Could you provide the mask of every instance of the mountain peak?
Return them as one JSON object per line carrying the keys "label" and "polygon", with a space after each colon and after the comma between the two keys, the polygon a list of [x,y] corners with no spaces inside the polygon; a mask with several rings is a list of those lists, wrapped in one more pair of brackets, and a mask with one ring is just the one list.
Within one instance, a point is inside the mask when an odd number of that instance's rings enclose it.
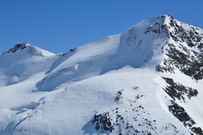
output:
{"label": "mountain peak", "polygon": [[9,52],[16,52],[18,50],[22,50],[26,48],[28,46],[32,46],[27,42],[23,42],[16,44],[13,48],[9,49],[8,53]]}
{"label": "mountain peak", "polygon": [[173,16],[169,15],[159,15],[161,16],[157,16],[144,20],[145,21],[149,21],[158,22],[156,23],[160,22],[162,24],[166,24],[168,20],[170,21],[171,20],[175,20],[175,18]]}
{"label": "mountain peak", "polygon": [[163,15],[159,16],[162,17],[170,19],[174,19],[175,18],[171,15]]}
{"label": "mountain peak", "polygon": [[52,53],[43,49],[37,47],[29,44],[28,42],[22,42],[15,45],[15,46],[2,54],[2,56],[5,54],[14,53],[18,52],[19,50],[19,52],[25,49],[27,50],[26,52],[30,53],[28,54],[36,55],[47,56],[54,55],[54,53]]}
{"label": "mountain peak", "polygon": [[13,53],[19,50],[23,50],[24,49],[28,46],[32,46],[27,42],[22,42],[17,44],[12,48],[11,48],[7,51],[2,54],[3,55],[6,53]]}
{"label": "mountain peak", "polygon": [[154,34],[160,34],[162,33],[167,34],[169,33],[169,29],[171,25],[171,22],[175,22],[177,21],[173,16],[169,15],[160,15],[162,16],[158,16],[147,19],[141,22],[129,29],[131,31],[133,29],[141,29],[139,30],[145,33],[145,34],[149,33]]}

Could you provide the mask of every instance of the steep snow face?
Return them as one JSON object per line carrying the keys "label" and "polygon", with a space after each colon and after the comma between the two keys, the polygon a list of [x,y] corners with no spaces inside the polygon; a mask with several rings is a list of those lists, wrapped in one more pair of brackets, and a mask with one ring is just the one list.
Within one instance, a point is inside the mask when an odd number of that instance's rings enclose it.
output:
{"label": "steep snow face", "polygon": [[157,17],[145,20],[128,30],[121,35],[119,48],[118,48],[117,52],[118,56],[118,60],[123,59],[123,65],[127,64],[133,67],[138,68],[143,66],[147,64],[152,64],[153,67],[159,63],[163,56],[162,52],[163,48],[166,44],[167,36],[167,29],[163,26],[167,17],[168,16],[159,16],[161,17]]}
{"label": "steep snow face", "polygon": [[153,68],[160,63],[163,58],[163,54],[162,51],[167,42],[167,32],[166,27],[161,27],[165,22],[166,16],[160,16],[162,17],[153,18],[146,20],[131,28],[125,32],[121,34],[107,37],[98,41],[83,46],[75,50],[72,55],[67,57],[63,62],[58,65],[40,82],[37,85],[40,90],[50,91],[51,90],[68,80],[71,81],[79,80],[90,77],[96,75],[103,74],[109,71],[113,70],[117,70],[127,65],[129,65],[133,67],[138,68],[145,66],[151,67]]}
{"label": "steep snow face", "polygon": [[114,35],[116,36],[107,37],[98,41],[94,42],[78,48],[75,51],[68,54],[62,57],[66,57],[58,59],[54,66],[49,72],[45,78],[36,85],[40,89],[38,90],[48,91],[52,90],[56,87],[68,81],[70,82],[72,81],[76,81],[84,79],[93,76],[101,74],[110,68],[110,63],[115,56],[117,48],[118,48],[119,44],[120,35]]}
{"label": "steep snow face", "polygon": [[31,45],[25,42],[24,42],[16,45],[12,48],[2,54],[2,56],[0,56],[0,76],[1,74],[0,81],[0,86],[9,85],[16,83],[17,83],[26,79],[37,73],[39,73],[45,71],[49,68],[56,57],[53,53],[52,53]]}
{"label": "steep snow face", "polygon": [[165,15],[148,19],[143,21],[126,31],[120,34],[107,37],[97,41],[72,50],[67,53],[56,55],[25,43],[18,44],[13,48],[4,53],[0,58],[0,134],[5,135],[28,135],[45,134],[54,135],[59,134],[63,135],[70,134],[78,135],[83,134],[107,134],[111,135],[120,134],[158,134],[162,135],[181,134],[195,134],[199,135],[203,134],[203,120],[202,118],[203,110],[201,106],[203,102],[202,81],[202,52],[203,34],[202,29],[176,21],[172,16]]}

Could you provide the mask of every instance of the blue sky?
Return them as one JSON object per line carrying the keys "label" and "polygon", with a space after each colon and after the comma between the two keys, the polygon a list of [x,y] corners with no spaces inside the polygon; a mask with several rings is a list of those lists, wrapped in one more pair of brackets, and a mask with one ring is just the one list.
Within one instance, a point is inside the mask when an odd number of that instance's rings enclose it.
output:
{"label": "blue sky", "polygon": [[67,52],[70,49],[102,38],[106,36],[117,34],[122,32],[143,20],[148,18],[165,14],[170,14],[180,21],[191,24],[198,27],[203,28],[203,0],[0,0],[0,54],[20,42],[26,41],[31,44],[52,52],[57,53]]}

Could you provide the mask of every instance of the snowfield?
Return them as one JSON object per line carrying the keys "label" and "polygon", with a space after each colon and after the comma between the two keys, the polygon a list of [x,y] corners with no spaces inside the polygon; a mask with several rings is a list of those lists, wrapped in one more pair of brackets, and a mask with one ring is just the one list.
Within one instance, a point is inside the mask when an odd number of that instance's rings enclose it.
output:
{"label": "snowfield", "polygon": [[[148,19],[143,21],[126,31],[118,35],[110,36],[62,54],[54,54],[24,42],[18,44],[4,53],[0,57],[0,135],[94,135],[100,134],[109,135],[151,135],[155,134],[162,135],[187,135],[194,134],[201,135],[203,127],[203,110],[201,106],[203,102],[202,81],[203,67],[201,54],[203,50],[203,31],[199,28],[175,20],[172,16],[165,15]],[[182,31],[178,33],[175,31]]]}

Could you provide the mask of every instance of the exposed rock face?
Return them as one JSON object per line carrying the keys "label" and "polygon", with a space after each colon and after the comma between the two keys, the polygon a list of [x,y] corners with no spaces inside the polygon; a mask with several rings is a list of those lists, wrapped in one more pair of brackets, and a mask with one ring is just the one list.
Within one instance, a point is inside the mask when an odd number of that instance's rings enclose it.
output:
{"label": "exposed rock face", "polygon": [[[196,80],[199,80],[203,79],[203,30],[201,29],[178,21],[171,16],[161,16],[156,19],[162,20],[158,23],[155,23],[147,27],[146,31],[143,33],[148,34],[153,33],[162,36],[165,34],[167,36],[165,45],[163,49],[163,52],[165,56],[162,61],[158,66],[158,71],[169,74],[175,74],[176,70],[178,70]],[[175,103],[176,99],[177,100],[185,102],[186,98],[189,99],[198,95],[198,90],[191,87],[184,86],[183,84],[175,82],[172,78],[163,77],[167,85],[163,90],[173,99],[172,104],[168,106],[171,113],[178,119],[182,122],[184,126],[188,128],[191,132],[191,134],[195,133],[196,134],[203,134],[202,128],[193,126],[197,123],[185,112],[184,108]]]}
{"label": "exposed rock face", "polygon": [[184,108],[180,106],[176,103],[173,101],[171,101],[171,105],[169,105],[169,110],[176,118],[182,122],[183,122],[184,126],[188,128],[190,130],[191,134],[196,133],[194,134],[202,135],[203,133],[202,129],[200,127],[196,127],[195,124],[196,124],[194,120],[188,115]]}
{"label": "exposed rock face", "polygon": [[30,43],[24,42],[16,44],[16,45],[12,48],[2,54],[2,55],[6,53],[15,53],[16,51],[25,49],[27,46],[31,46],[28,44]]}
{"label": "exposed rock face", "polygon": [[173,80],[174,79],[168,78],[164,78],[166,82],[169,85],[164,89],[169,96],[175,100],[177,98],[178,100],[182,100],[185,101],[185,97],[189,98],[190,100],[193,97],[197,96],[198,92],[197,90],[189,87],[183,86],[185,85],[175,83]]}
{"label": "exposed rock face", "polygon": [[[175,74],[176,70],[178,70],[194,79],[199,80],[203,79],[203,31],[199,28],[192,26],[193,25],[184,24],[176,20],[172,17],[170,16],[168,19],[168,23],[164,25],[167,29],[168,37],[169,39],[166,47],[163,53],[167,56],[162,60],[162,62],[158,67],[158,71],[163,72],[169,74]],[[184,126],[188,128],[190,130],[191,134],[203,134],[202,129],[199,127],[195,127],[195,122],[187,113],[184,108],[180,106],[176,103],[174,102],[177,100],[185,102],[186,98],[190,99],[198,95],[198,90],[195,89],[191,87],[184,86],[183,84],[177,83],[171,78],[167,78],[163,77],[167,84],[167,88],[163,88],[164,90],[173,100],[169,106],[169,110],[176,118],[182,122]]]}
{"label": "exposed rock face", "polygon": [[163,72],[169,72],[174,73],[174,69],[176,68],[183,72],[185,74],[197,80],[203,79],[203,31],[199,28],[192,26],[193,25],[184,24],[176,20],[172,17],[170,17],[168,21],[170,22],[166,25],[168,31],[168,35],[170,40],[172,41],[168,42],[168,46],[165,50],[165,55],[167,56],[159,66],[159,70]]}
{"label": "exposed rock face", "polygon": [[98,114],[96,115],[95,113],[94,119],[93,117],[92,123],[95,124],[95,129],[101,131],[101,132],[108,131],[112,132],[114,129],[112,122],[112,120],[109,115],[109,112],[106,112],[102,114]]}

